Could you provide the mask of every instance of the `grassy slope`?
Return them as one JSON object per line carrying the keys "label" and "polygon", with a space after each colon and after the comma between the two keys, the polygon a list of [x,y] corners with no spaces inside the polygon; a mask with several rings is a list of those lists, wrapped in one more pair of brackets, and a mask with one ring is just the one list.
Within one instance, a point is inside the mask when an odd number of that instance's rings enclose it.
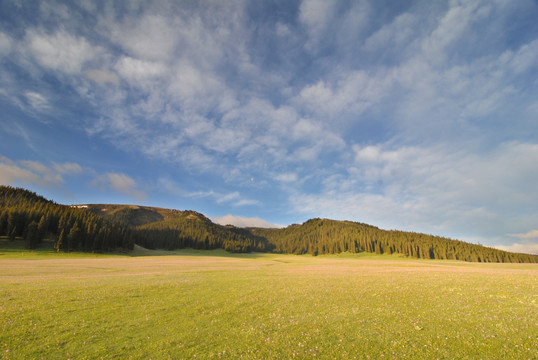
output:
{"label": "grassy slope", "polygon": [[[278,359],[299,358],[402,358],[425,359],[438,358],[525,359],[538,357],[537,322],[538,267],[534,265],[504,264],[477,264],[441,261],[403,259],[397,256],[369,255],[336,255],[319,257],[267,254],[227,254],[221,251],[205,252],[186,250],[171,256],[128,257],[120,255],[88,259],[42,254],[43,260],[0,259],[0,356],[5,359],[40,358],[75,358],[79,359],[112,358],[266,358]],[[137,255],[160,254],[139,249]]]}
{"label": "grassy slope", "polygon": [[202,214],[191,210],[183,210],[185,211],[153,207],[149,207],[133,205],[96,204],[88,204],[87,207],[90,211],[113,222],[118,222],[126,225],[135,226],[139,226],[161,221],[168,222],[181,221],[187,219],[198,219],[206,222],[210,222],[210,220]]}

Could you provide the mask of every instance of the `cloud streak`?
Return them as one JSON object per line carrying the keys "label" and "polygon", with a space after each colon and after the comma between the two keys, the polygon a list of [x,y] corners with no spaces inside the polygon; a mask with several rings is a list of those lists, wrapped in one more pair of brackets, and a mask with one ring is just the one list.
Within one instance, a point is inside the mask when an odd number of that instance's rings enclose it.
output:
{"label": "cloud streak", "polygon": [[[517,228],[521,226],[532,226],[537,214],[534,203],[538,200],[533,190],[534,184],[529,180],[538,174],[538,169],[531,159],[538,154],[538,147],[533,144],[506,143],[489,153],[473,155],[443,147],[429,148],[407,147],[392,149],[377,146],[355,147],[355,164],[347,169],[346,173],[326,179],[324,191],[319,194],[295,193],[292,197],[293,210],[313,216],[320,213],[324,216],[344,219],[355,218],[386,227],[449,234],[451,229],[459,228],[461,232],[450,234],[461,238],[465,234],[473,235],[475,227],[492,237],[504,228]],[[528,216],[522,217],[521,212]]]}
{"label": "cloud streak", "polygon": [[513,252],[538,255],[538,243],[532,243],[528,242],[530,243],[516,243],[509,245],[500,245],[495,247],[499,249],[506,251]]}
{"label": "cloud streak", "polygon": [[508,236],[523,239],[538,239],[538,230],[532,230],[528,232],[520,234],[507,234]]}
{"label": "cloud streak", "polygon": [[224,216],[220,217],[213,218],[212,220],[217,223],[223,225],[233,225],[237,227],[250,227],[271,228],[280,228],[284,226],[280,225],[277,225],[256,217],[252,218],[253,217],[246,217],[236,216],[229,214]]}
{"label": "cloud streak", "polygon": [[134,179],[133,179],[127,175],[120,173],[106,173],[106,174],[97,176],[92,182],[92,186],[93,185],[102,189],[109,189],[116,192],[126,195],[135,199],[140,202],[144,201],[147,197],[145,193],[139,189]]}
{"label": "cloud streak", "polygon": [[71,176],[79,174],[82,170],[79,164],[73,163],[65,163],[61,164],[53,163],[50,167],[38,161],[25,160],[16,162],[4,156],[0,156],[0,184],[16,186],[37,184],[48,187],[58,187],[64,184],[66,176]]}

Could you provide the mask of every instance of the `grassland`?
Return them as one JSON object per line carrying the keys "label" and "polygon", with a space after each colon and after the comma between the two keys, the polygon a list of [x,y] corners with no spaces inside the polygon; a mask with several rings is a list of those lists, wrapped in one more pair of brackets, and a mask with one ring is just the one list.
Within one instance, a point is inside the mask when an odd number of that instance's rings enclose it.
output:
{"label": "grassland", "polygon": [[131,255],[82,256],[20,250],[0,252],[0,358],[7,359],[263,359],[319,358],[331,359],[538,359],[538,266],[513,264],[480,264],[449,261],[412,260],[394,256],[358,255],[324,256],[317,257],[267,254],[232,255],[219,251],[206,252],[180,251],[168,256],[139,249]]}

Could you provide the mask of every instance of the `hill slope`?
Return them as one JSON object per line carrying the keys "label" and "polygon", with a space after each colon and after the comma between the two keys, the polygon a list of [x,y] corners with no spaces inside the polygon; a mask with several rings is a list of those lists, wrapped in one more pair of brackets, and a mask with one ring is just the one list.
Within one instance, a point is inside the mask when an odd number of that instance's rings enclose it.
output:
{"label": "hill slope", "polygon": [[118,249],[132,249],[134,244],[133,234],[129,227],[111,222],[88,211],[84,208],[56,204],[28,190],[6,186],[0,186],[0,236],[7,236],[12,242],[21,237],[26,243],[26,247],[31,249],[35,248],[45,240],[51,243],[57,251],[94,251],[98,252],[111,251]]}
{"label": "hill slope", "polygon": [[338,221],[326,219],[312,219],[300,225],[292,225],[283,229],[248,229],[252,234],[264,238],[275,247],[274,252],[301,254],[329,254],[345,252],[369,252],[381,254],[386,253],[390,254],[397,253],[417,258],[430,259],[450,259],[480,262],[523,262],[538,263],[538,256],[534,255],[511,253],[492,248],[436,236],[411,232],[383,230],[370,225],[348,221]]}
{"label": "hill slope", "polygon": [[249,252],[254,251],[263,252],[272,250],[266,239],[253,235],[246,231],[233,227],[219,225],[214,223],[205,216],[195,211],[188,210],[184,211],[132,205],[89,204],[84,206],[91,212],[102,217],[107,220],[121,225],[128,226],[134,231],[137,244],[150,249],[160,248],[170,250],[187,247],[207,250],[220,248],[232,252]]}
{"label": "hill slope", "polygon": [[88,205],[89,210],[110,220],[133,227],[137,234],[137,244],[149,248],[173,249],[189,247],[200,249],[208,249],[223,248],[229,251],[243,252],[248,251],[269,251],[281,253],[306,254],[331,254],[344,252],[398,253],[411,257],[429,259],[450,259],[480,262],[538,262],[538,256],[512,253],[442,237],[411,232],[383,230],[371,225],[348,221],[338,221],[326,219],[312,219],[300,225],[295,224],[282,229],[247,228],[243,229],[230,226],[223,226],[215,224],[202,214],[192,211],[184,211],[129,205],[99,205]]}
{"label": "hill slope", "polygon": [[35,247],[44,239],[49,239],[58,251],[109,251],[119,248],[132,249],[135,243],[146,248],[171,250],[184,248],[205,249],[222,249],[232,252],[269,252],[318,255],[348,252],[397,253],[416,258],[433,259],[450,259],[486,262],[517,262],[538,263],[538,255],[511,253],[496,249],[436,236],[410,232],[383,230],[371,225],[348,221],[338,221],[326,219],[311,219],[300,225],[291,225],[283,229],[239,228],[215,224],[205,216],[195,211],[186,211],[131,205],[94,204],[71,206],[59,205],[27,190],[0,185],[0,236],[7,236],[11,239],[23,238],[29,248]]}

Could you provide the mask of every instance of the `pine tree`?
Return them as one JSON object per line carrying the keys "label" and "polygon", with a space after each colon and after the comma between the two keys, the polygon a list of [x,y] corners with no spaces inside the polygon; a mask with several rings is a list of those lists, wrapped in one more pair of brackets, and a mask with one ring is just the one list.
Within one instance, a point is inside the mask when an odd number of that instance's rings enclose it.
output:
{"label": "pine tree", "polygon": [[58,252],[65,249],[65,246],[67,241],[67,237],[64,229],[61,229],[60,234],[57,241],[55,248],[57,252]]}
{"label": "pine tree", "polygon": [[26,230],[25,239],[26,243],[26,247],[30,249],[34,249],[36,248],[39,241],[38,224],[34,221],[33,221],[27,226]]}
{"label": "pine tree", "polygon": [[75,250],[80,242],[82,232],[77,221],[75,223],[71,229],[67,237],[67,250],[70,251]]}
{"label": "pine tree", "polygon": [[46,215],[42,215],[38,224],[38,230],[37,228],[38,234],[38,242],[39,242],[44,238],[46,237],[48,232],[49,226],[49,221]]}
{"label": "pine tree", "polygon": [[1,211],[0,214],[0,236],[3,235],[7,235],[7,228],[8,216],[7,211]]}
{"label": "pine tree", "polygon": [[8,216],[7,227],[7,228],[6,232],[10,240],[15,240],[18,231],[17,226],[17,215],[15,211],[11,211]]}

